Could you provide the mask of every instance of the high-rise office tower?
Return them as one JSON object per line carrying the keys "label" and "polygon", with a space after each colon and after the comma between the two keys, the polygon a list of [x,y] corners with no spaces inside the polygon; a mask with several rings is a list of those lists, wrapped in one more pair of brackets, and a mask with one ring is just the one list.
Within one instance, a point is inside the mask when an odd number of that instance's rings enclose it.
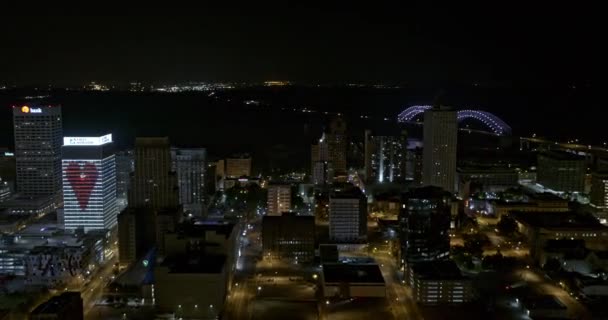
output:
{"label": "high-rise office tower", "polygon": [[288,212],[291,208],[291,186],[286,184],[270,184],[268,187],[267,200],[267,204],[268,210],[267,215],[274,216],[280,216],[284,212]]}
{"label": "high-rise office tower", "polygon": [[117,217],[118,211],[116,197],[116,165],[111,133],[100,137],[64,137],[64,144],[62,148],[62,168],[64,213],[63,217],[65,229],[73,229],[82,228],[86,231],[93,230],[111,230],[117,223]]}
{"label": "high-rise office tower", "polygon": [[118,211],[120,212],[128,206],[128,197],[130,186],[131,180],[131,176],[134,171],[134,161],[133,150],[129,150],[125,151],[121,151],[116,153],[116,173],[117,195],[117,201]]}
{"label": "high-rise office tower", "polygon": [[407,134],[404,130],[397,134],[385,134],[373,135],[370,130],[366,130],[365,135],[365,181],[379,183],[405,181],[406,177],[407,149]]}
{"label": "high-rise office tower", "polygon": [[332,164],[334,170],[340,173],[346,173],[346,149],[347,145],[346,128],[346,122],[342,118],[338,117],[333,119],[330,124],[328,132],[324,135],[323,142],[327,144],[327,149],[329,160]]}
{"label": "high-rise office tower", "polygon": [[131,186],[129,193],[129,207],[145,207],[156,209],[172,207],[176,207],[178,203],[176,180],[175,174],[172,170],[172,165],[169,139],[166,137],[148,137],[144,138],[136,138],[134,154],[134,159],[135,169]]}
{"label": "high-rise office tower", "polygon": [[61,200],[61,189],[62,185],[61,168],[62,124],[61,106],[31,106],[25,105],[20,107],[14,107],[13,112],[15,147],[16,171],[18,192],[25,197],[39,198],[40,197],[51,198],[58,204]]}
{"label": "high-rise office tower", "polygon": [[367,238],[367,202],[365,197],[359,188],[351,186],[340,187],[331,191],[329,199],[329,235],[331,240],[341,243],[359,243],[364,242]]}
{"label": "high-rise office tower", "polygon": [[319,141],[318,144],[311,144],[311,182],[316,185],[323,185],[330,184],[333,179],[333,164],[329,158],[328,144],[324,134]]}
{"label": "high-rise office tower", "polygon": [[402,205],[399,215],[399,228],[401,247],[400,251],[402,263],[407,265],[423,261],[432,261],[436,260],[447,259],[449,255],[450,243],[448,231],[450,227],[451,193],[445,191],[438,187],[430,186],[413,189],[403,195],[402,200]]}
{"label": "high-rise office tower", "polygon": [[203,211],[203,205],[205,201],[205,184],[206,162],[206,150],[203,148],[195,149],[172,149],[172,155],[175,166],[175,170],[177,174],[177,179],[179,190],[179,202],[183,207],[184,211],[190,212],[194,215],[202,215]]}
{"label": "high-rise office tower", "polygon": [[414,186],[419,186],[422,184],[423,168],[423,149],[419,147],[415,147],[407,150],[407,162],[406,166],[407,174],[407,179],[412,181]]}
{"label": "high-rise office tower", "polygon": [[426,185],[438,186],[449,192],[455,192],[456,180],[457,132],[458,134],[457,121],[457,112],[447,107],[434,107],[424,112],[424,126],[423,133],[424,137],[423,164],[423,184]]}

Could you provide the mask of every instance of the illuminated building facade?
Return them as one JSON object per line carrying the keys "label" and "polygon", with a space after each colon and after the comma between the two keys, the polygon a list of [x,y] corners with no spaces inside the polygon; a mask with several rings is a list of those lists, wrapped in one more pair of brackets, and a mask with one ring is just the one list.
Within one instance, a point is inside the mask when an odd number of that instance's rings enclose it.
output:
{"label": "illuminated building facade", "polygon": [[61,189],[62,185],[61,168],[62,122],[61,107],[55,106],[22,106],[13,108],[14,135],[15,141],[16,175],[18,192],[24,197],[36,198],[43,197],[50,197],[58,204],[61,200]]}
{"label": "illuminated building facade", "polygon": [[423,160],[423,184],[427,185],[440,187],[449,192],[455,192],[456,178],[457,135],[458,131],[457,122],[457,112],[447,107],[435,107],[424,111],[424,122],[423,137],[424,141]]}
{"label": "illuminated building facade", "polygon": [[608,208],[608,172],[604,172],[600,173],[592,173],[592,182],[591,187],[590,200],[592,205],[601,208]]}
{"label": "illuminated building facade", "polygon": [[244,155],[239,155],[231,157],[226,159],[226,164],[225,173],[226,177],[231,178],[237,178],[243,176],[251,176],[251,166],[252,160],[250,156],[246,154],[242,154]]}
{"label": "illuminated building facade", "polygon": [[196,149],[172,149],[172,155],[175,166],[174,169],[177,175],[177,180],[179,191],[179,202],[183,207],[184,211],[197,215],[202,215],[203,211],[203,205],[205,201],[205,184],[206,162],[206,150],[202,148]]}
{"label": "illuminated building facade", "polygon": [[284,212],[291,210],[291,186],[287,184],[271,184],[268,186],[267,201],[267,206],[268,208],[267,215],[280,215]]}
{"label": "illuminated building facade", "polygon": [[409,277],[411,280],[411,286],[414,300],[421,304],[427,305],[450,304],[458,304],[470,302],[474,297],[472,281],[464,277],[455,263],[449,259],[445,261],[438,261],[418,263],[409,269]]}
{"label": "illuminated building facade", "polygon": [[361,190],[355,187],[351,187],[346,190],[334,190],[330,193],[329,202],[329,235],[331,240],[340,243],[361,243],[366,241],[367,237],[367,201]]}
{"label": "illuminated building facade", "polygon": [[370,130],[366,130],[365,135],[365,177],[367,182],[372,182],[379,183],[405,181],[406,177],[407,149],[407,133],[404,131],[397,135],[373,135]]}
{"label": "illuminated building facade", "polygon": [[63,194],[64,210],[64,229],[73,229],[82,228],[86,231],[93,230],[111,230],[117,223],[117,216],[118,212],[116,194],[116,164],[111,134],[99,137],[65,137],[62,149]]}

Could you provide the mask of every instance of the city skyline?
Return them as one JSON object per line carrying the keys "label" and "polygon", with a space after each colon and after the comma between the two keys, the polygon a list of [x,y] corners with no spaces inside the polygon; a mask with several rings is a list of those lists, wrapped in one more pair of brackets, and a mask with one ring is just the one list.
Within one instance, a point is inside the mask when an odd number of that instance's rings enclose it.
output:
{"label": "city skyline", "polygon": [[590,7],[507,3],[471,7],[369,2],[364,4],[200,4],[197,9],[123,5],[120,9],[97,6],[94,12],[55,4],[0,12],[0,223],[0,320],[51,319],[82,320],[213,319],[390,320],[489,319],[522,320],[553,318],[587,320],[608,319],[608,139],[605,135],[604,82],[599,66],[605,56],[599,47],[601,16]]}

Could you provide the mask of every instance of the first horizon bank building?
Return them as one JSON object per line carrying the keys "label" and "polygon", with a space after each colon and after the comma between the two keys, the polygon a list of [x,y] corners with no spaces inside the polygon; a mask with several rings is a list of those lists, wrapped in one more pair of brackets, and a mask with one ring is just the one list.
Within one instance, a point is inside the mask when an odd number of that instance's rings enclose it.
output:
{"label": "first horizon bank building", "polygon": [[118,211],[116,193],[116,168],[114,147],[111,134],[98,137],[64,137],[62,149],[62,170],[64,213],[61,219],[64,228],[70,230],[81,228],[86,232],[93,230],[111,230],[117,223]]}

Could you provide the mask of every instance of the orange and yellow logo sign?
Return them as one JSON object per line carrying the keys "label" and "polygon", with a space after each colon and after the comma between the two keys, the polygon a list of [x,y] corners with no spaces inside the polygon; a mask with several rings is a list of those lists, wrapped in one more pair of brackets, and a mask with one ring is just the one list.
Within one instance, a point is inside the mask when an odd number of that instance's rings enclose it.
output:
{"label": "orange and yellow logo sign", "polygon": [[30,112],[30,108],[27,106],[23,106],[21,109],[22,112],[24,113],[28,113]]}

